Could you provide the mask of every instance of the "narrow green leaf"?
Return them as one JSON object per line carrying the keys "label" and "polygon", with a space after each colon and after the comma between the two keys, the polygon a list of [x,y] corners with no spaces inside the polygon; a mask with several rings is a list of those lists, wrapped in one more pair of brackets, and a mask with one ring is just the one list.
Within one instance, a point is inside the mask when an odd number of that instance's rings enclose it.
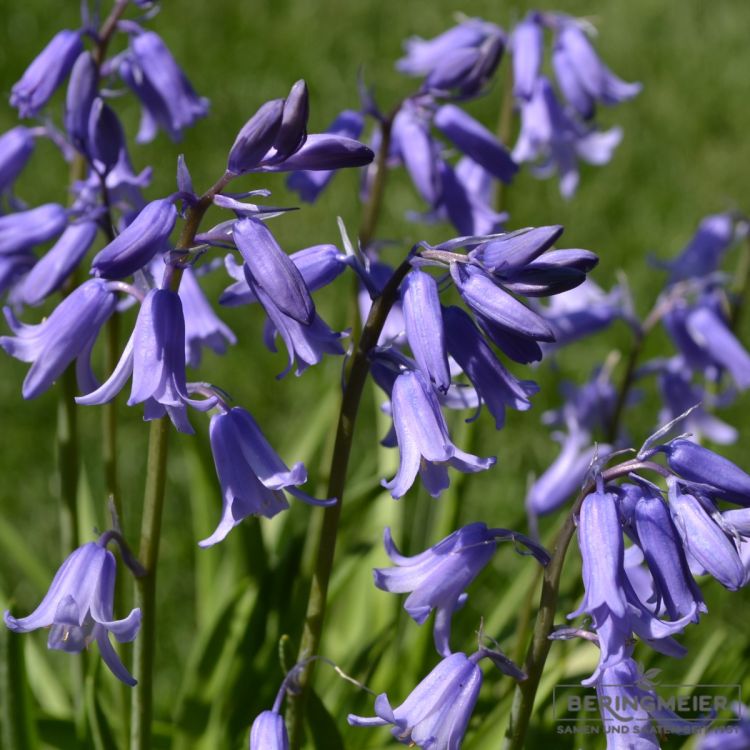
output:
{"label": "narrow green leaf", "polygon": [[335,720],[315,691],[311,690],[308,697],[307,710],[307,723],[315,750],[345,750],[344,742]]}
{"label": "narrow green leaf", "polygon": [[0,683],[2,694],[2,741],[4,750],[34,750],[39,744],[30,710],[22,635],[12,632],[4,627],[0,627]]}

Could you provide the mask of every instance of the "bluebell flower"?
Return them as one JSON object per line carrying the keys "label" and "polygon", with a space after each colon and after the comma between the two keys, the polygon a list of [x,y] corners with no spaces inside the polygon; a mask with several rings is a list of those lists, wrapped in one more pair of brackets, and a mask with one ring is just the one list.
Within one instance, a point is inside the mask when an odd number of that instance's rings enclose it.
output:
{"label": "bluebell flower", "polygon": [[177,219],[177,210],[170,198],[154,200],[147,204],[124,230],[95,256],[92,262],[92,271],[102,277],[116,279],[128,276],[148,264],[157,253],[166,250],[168,241]]}
{"label": "bluebell flower", "polygon": [[472,523],[454,532],[424,552],[413,557],[405,557],[400,554],[392,539],[390,529],[386,528],[384,534],[384,548],[396,567],[373,570],[375,585],[382,590],[394,593],[410,593],[404,604],[405,610],[417,624],[423,624],[434,608],[436,612],[434,630],[435,647],[440,655],[450,655],[450,631],[452,615],[466,602],[467,595],[464,591],[492,558],[499,540],[511,540],[526,546],[544,565],[549,559],[547,552],[523,535],[504,529],[488,529],[484,523]]}
{"label": "bluebell flower", "polygon": [[601,165],[609,162],[622,137],[622,132],[618,127],[603,132],[574,121],[561,106],[548,79],[541,75],[537,80],[531,99],[521,101],[521,128],[518,139],[512,153],[515,162],[534,162],[536,174],[543,177],[555,171],[559,174],[561,195],[569,199],[576,191],[579,179],[578,168],[578,159],[596,165]]}
{"label": "bluebell flower", "polygon": [[519,23],[514,28],[511,36],[510,49],[512,54],[513,70],[513,96],[519,99],[530,100],[534,91],[536,82],[541,70],[544,48],[543,28],[540,21],[540,15],[536,12],[531,12]]}
{"label": "bluebell flower", "polygon": [[437,282],[432,276],[418,269],[413,269],[407,276],[401,287],[401,296],[407,341],[421,370],[436,386],[443,393],[447,391],[451,382],[445,340],[445,335]]}
{"label": "bluebell flower", "polygon": [[482,458],[463,452],[452,443],[436,396],[430,384],[419,371],[405,371],[396,378],[391,398],[394,423],[400,454],[399,470],[393,480],[382,483],[391,493],[394,498],[400,498],[409,490],[419,472],[426,489],[435,498],[449,486],[447,464],[463,472],[476,472],[488,469],[495,463],[495,458]]}
{"label": "bluebell flower", "polygon": [[24,118],[37,115],[69,73],[83,48],[80,31],[64,30],[58,32],[27,68],[20,80],[11,89],[10,104],[18,109],[20,116]]}
{"label": "bluebell flower", "polygon": [[638,83],[626,83],[613,74],[601,61],[580,25],[573,19],[563,16],[557,16],[555,20],[557,29],[553,54],[553,63],[558,83],[565,97],[582,118],[589,119],[594,115],[596,102],[608,105],[617,104],[632,98],[640,92],[643,87]]}
{"label": "bluebell flower", "polygon": [[479,244],[469,252],[469,257],[494,274],[502,275],[522,268],[551,248],[563,233],[563,227],[558,225],[553,225],[526,229],[508,233]]}
{"label": "bluebell flower", "polygon": [[352,138],[343,135],[314,133],[308,135],[303,144],[298,150],[282,161],[275,161],[275,151],[272,149],[262,163],[255,171],[266,172],[328,171],[337,169],[362,167],[372,162],[375,154],[369,147]]}
{"label": "bluebell flower", "polygon": [[87,152],[96,170],[101,174],[107,175],[118,166],[124,154],[127,160],[127,152],[125,138],[121,123],[113,110],[100,98],[96,98],[92,104],[88,123],[87,144]]}
{"label": "bluebell flower", "polygon": [[0,255],[8,255],[26,252],[36,245],[51,240],[62,232],[68,222],[68,213],[62,205],[54,203],[48,203],[35,208],[0,216]]}
{"label": "bluebell flower", "polygon": [[208,115],[208,99],[198,96],[161,38],[155,32],[138,30],[130,35],[130,54],[126,55],[120,63],[119,72],[124,81],[134,92],[142,103],[142,114],[140,127],[136,140],[140,143],[152,141],[159,127],[163,129],[174,142],[180,140],[184,129],[191,126],[199,119]]}
{"label": "bluebell flower", "polygon": [[734,217],[729,213],[709,215],[702,219],[694,236],[681,252],[679,256],[670,261],[659,263],[670,270],[670,283],[691,278],[703,278],[717,270],[722,257],[734,240]]}
{"label": "bluebell flower", "polygon": [[9,130],[0,137],[0,193],[7,191],[13,184],[27,163],[34,150],[35,142],[33,130],[19,125]]}
{"label": "bluebell flower", "polygon": [[[456,181],[464,192],[468,200],[470,223],[466,225],[468,235],[487,235],[501,231],[503,223],[507,220],[507,214],[496,212],[493,207],[493,192],[494,182],[491,175],[481,166],[465,155],[457,163],[454,170]],[[445,194],[448,189],[443,178],[444,191],[444,199],[446,206],[450,206],[450,199]],[[451,219],[455,226],[456,222]],[[464,232],[457,227],[458,231]]]}
{"label": "bluebell flower", "polygon": [[443,309],[446,342],[448,351],[465,373],[473,385],[482,403],[486,404],[495,421],[496,430],[502,429],[505,417],[505,408],[509,407],[521,411],[525,411],[531,408],[530,396],[538,391],[538,386],[531,381],[519,381],[503,366],[469,316],[460,308],[452,306]]}
{"label": "bluebell flower", "polygon": [[235,174],[241,174],[251,170],[257,166],[273,144],[281,125],[284,108],[284,99],[274,99],[264,103],[251,118],[247,121],[238,134],[228,156],[228,169]]}
{"label": "bluebell flower", "polygon": [[27,275],[15,287],[11,295],[11,302],[34,306],[40,305],[51,294],[60,289],[94,242],[98,229],[97,224],[92,221],[80,221],[67,227],[52,248],[38,261]]}
{"label": "bluebell flower", "polygon": [[282,118],[273,144],[274,153],[267,163],[275,163],[282,162],[300,150],[305,143],[307,136],[307,125],[309,113],[309,95],[305,80],[299,79],[292,87],[284,103]]}
{"label": "bluebell flower", "polygon": [[375,701],[375,717],[371,718],[348,715],[348,723],[357,726],[374,726],[393,725],[392,734],[400,743],[432,750],[453,750],[460,747],[481,688],[482,673],[477,664],[483,653],[478,652],[469,657],[458,651],[446,657],[417,686],[400,706],[392,708],[385,693],[378,695]]}
{"label": "bluebell flower", "polygon": [[686,486],[681,486],[676,478],[667,479],[669,491],[669,509],[691,564],[696,563],[699,569],[708,573],[726,588],[730,590],[737,590],[745,584],[745,571],[735,543],[711,516],[706,508],[718,517],[716,509],[708,498],[700,499],[700,494]]}
{"label": "bluebell flower", "polygon": [[196,369],[200,364],[203,347],[208,347],[218,354],[225,354],[228,344],[236,344],[236,336],[228,326],[218,318],[204,294],[192,269],[186,268],[183,272],[179,290],[179,294],[182,304],[185,321],[186,364]]}
{"label": "bluebell flower", "polygon": [[440,107],[435,113],[433,122],[438,129],[461,151],[479,164],[495,178],[509,184],[519,168],[513,160],[503,144],[499,142],[495,136],[480,123],[454,104],[447,104]]}
{"label": "bluebell flower", "polygon": [[98,66],[89,52],[84,51],[78,57],[72,69],[66,96],[65,113],[64,118],[65,128],[73,144],[80,152],[85,153],[88,139],[89,121],[92,106],[98,92],[99,76]]}
{"label": "bluebell flower", "polygon": [[125,619],[114,620],[113,611],[116,565],[114,555],[98,542],[89,542],[71,553],[57,572],[41,603],[29,616],[16,618],[6,611],[3,619],[8,628],[19,633],[29,632],[41,627],[50,628],[47,647],[72,653],[80,652],[95,640],[103,659],[113,674],[127,685],[134,686],[136,682],[124,666],[110,642],[109,635],[113,634],[118,642],[129,642],[135,638],[140,627],[141,615],[140,609],[133,609]]}
{"label": "bluebell flower", "polygon": [[99,405],[112,401],[132,374],[132,386],[128,406],[146,402],[144,418],[148,420],[159,418],[167,413],[179,431],[189,433],[193,431],[187,418],[186,405],[205,411],[215,405],[215,399],[195,400],[189,397],[185,371],[185,324],[181,301],[178,294],[168,289],[153,289],[148,292],[140,308],[135,326],[118,363],[108,380],[95,390],[75,399],[77,403],[84,405]]}
{"label": "bluebell flower", "polygon": [[[312,171],[308,170],[295,171],[290,174],[287,180],[287,185],[289,189],[297,192],[301,200],[312,203],[316,200],[335,174],[334,169]],[[326,129],[325,133],[334,136],[341,136],[354,140],[358,140],[364,127],[364,116],[359,112],[344,109]]]}
{"label": "bluebell flower", "polygon": [[283,716],[275,711],[265,710],[258,715],[252,724],[249,743],[250,750],[289,750],[289,741]]}
{"label": "bluebell flower", "polygon": [[304,464],[297,462],[290,471],[270,445],[252,416],[244,409],[236,407],[213,415],[210,426],[210,443],[216,469],[222,491],[223,503],[222,517],[216,529],[210,536],[198,543],[203,547],[210,546],[224,539],[235,526],[250,514],[270,518],[289,507],[285,495],[285,491],[297,498],[314,505],[329,505],[336,500],[317,500],[297,488],[308,480]]}
{"label": "bluebell flower", "polygon": [[310,325],[316,314],[314,304],[300,272],[286,253],[282,250],[265,224],[257,219],[246,217],[235,222],[233,229],[233,238],[245,262],[245,273],[254,289],[262,289],[266,296],[273,300],[275,307],[285,315],[304,325]]}
{"label": "bluebell flower", "polygon": [[68,295],[43,322],[37,325],[25,325],[18,322],[12,312],[6,307],[5,314],[14,336],[0,336],[0,345],[10,355],[22,361],[33,363],[23,383],[22,392],[24,398],[31,399],[46,391],[74,359],[80,358],[78,364],[79,385],[83,386],[83,373],[88,372],[90,351],[101,327],[113,312],[116,304],[116,297],[102,280],[92,279],[85,282]]}

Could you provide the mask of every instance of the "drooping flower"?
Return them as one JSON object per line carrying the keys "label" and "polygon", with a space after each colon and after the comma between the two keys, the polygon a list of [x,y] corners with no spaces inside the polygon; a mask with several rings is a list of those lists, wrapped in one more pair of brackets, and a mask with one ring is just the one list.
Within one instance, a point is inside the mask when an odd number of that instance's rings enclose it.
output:
{"label": "drooping flower", "polygon": [[20,80],[11,89],[10,105],[17,108],[21,117],[33,117],[38,114],[71,70],[83,48],[80,31],[60,30],[27,68]]}
{"label": "drooping flower", "polygon": [[145,420],[156,419],[167,413],[178,430],[188,433],[193,431],[187,418],[186,405],[205,411],[215,405],[216,399],[195,400],[189,397],[185,371],[185,324],[181,301],[178,294],[168,289],[151,289],[141,305],[133,332],[116,367],[107,381],[95,390],[75,400],[81,405],[99,405],[111,401],[119,392],[132,373],[132,386],[128,406],[145,402]]}
{"label": "drooping flower", "polygon": [[8,255],[26,252],[36,245],[51,240],[62,232],[67,223],[68,213],[62,205],[54,203],[48,203],[35,208],[0,216],[0,255]]}
{"label": "drooping flower", "polygon": [[283,715],[271,710],[265,710],[258,715],[254,721],[251,728],[249,746],[250,750],[288,750],[289,742]]}
{"label": "drooping flower", "polygon": [[83,387],[86,381],[82,374],[90,369],[89,361],[90,351],[101,327],[113,312],[116,304],[116,297],[103,280],[92,279],[85,282],[67,296],[43,322],[37,325],[25,325],[19,322],[7,307],[5,311],[6,318],[15,336],[0,336],[0,346],[12,356],[23,361],[33,363],[23,383],[22,393],[25,399],[34,398],[47,390],[73,360],[79,358],[78,367],[79,384]]}
{"label": "drooping flower", "polygon": [[516,98],[527,100],[531,98],[541,69],[544,49],[543,27],[540,22],[540,14],[536,12],[531,12],[519,23],[514,28],[511,36],[510,49],[512,55],[513,69],[513,93]]}
{"label": "drooping flower", "polygon": [[0,137],[0,193],[4,192],[11,187],[25,166],[34,150],[35,142],[34,134],[31,129],[19,125],[9,130]]}
{"label": "drooping flower", "polygon": [[386,528],[384,534],[384,546],[395,567],[374,569],[375,585],[382,590],[394,593],[410,593],[404,604],[405,611],[419,624],[424,623],[434,608],[436,610],[434,637],[436,649],[443,657],[450,654],[450,629],[453,612],[462,607],[468,595],[464,591],[490,560],[495,552],[498,540],[511,540],[525,546],[545,565],[549,558],[546,552],[524,535],[504,529],[488,529],[484,523],[472,523],[454,532],[424,552],[413,557],[405,557],[399,553],[392,539],[390,529]]}
{"label": "drooping flower", "polygon": [[136,140],[140,143],[152,141],[159,127],[163,129],[173,141],[179,141],[185,128],[192,126],[197,120],[208,115],[208,99],[198,96],[161,38],[154,32],[135,28],[130,37],[130,50],[120,63],[119,73],[125,82],[134,92],[142,104],[141,124]]}
{"label": "drooping flower", "polygon": [[446,657],[417,686],[400,706],[393,709],[385,693],[378,695],[375,701],[375,717],[371,718],[348,715],[348,723],[357,726],[374,726],[393,725],[392,735],[403,744],[415,745],[426,750],[453,750],[460,747],[482,685],[482,672],[476,664],[483,655],[481,651],[468,657],[463,653],[457,652]]}
{"label": "drooping flower", "polygon": [[123,278],[132,274],[147,264],[157,253],[166,249],[168,240],[177,219],[177,210],[171,198],[154,200],[147,204],[124,230],[95,256],[92,262],[92,271],[102,277],[113,279]]}
{"label": "drooping flower", "polygon": [[400,454],[399,470],[393,480],[382,483],[391,493],[394,498],[400,498],[409,490],[419,472],[426,489],[434,498],[450,485],[447,464],[463,472],[476,472],[488,469],[495,463],[495,458],[482,458],[463,452],[452,443],[436,396],[430,384],[419,371],[404,371],[395,380],[391,397],[393,418]]}
{"label": "drooping flower", "polygon": [[97,542],[90,542],[75,550],[62,564],[41,603],[29,616],[15,619],[7,610],[4,615],[5,626],[16,632],[23,633],[49,626],[48,648],[74,653],[83,651],[90,643],[96,641],[103,659],[113,674],[127,685],[134,686],[136,682],[124,666],[109,640],[110,632],[120,643],[132,641],[139,631],[141,616],[140,609],[133,609],[125,619],[113,620],[113,609],[116,565],[115,556],[102,545],[105,535]]}
{"label": "drooping flower", "polygon": [[91,53],[85,51],[80,54],[71,71],[71,76],[67,91],[64,121],[67,133],[74,145],[80,152],[85,153],[88,139],[89,119],[93,103],[97,95],[98,85],[98,67]]}
{"label": "drooping flower", "polygon": [[249,412],[239,407],[215,414],[211,419],[210,430],[211,448],[218,477],[222,488],[223,504],[222,517],[216,529],[210,536],[198,543],[203,547],[210,546],[224,539],[231,529],[248,516],[255,515],[270,518],[289,507],[284,491],[303,501],[317,505],[329,505],[336,500],[318,500],[299,490],[298,486],[307,482],[307,473],[304,464],[297,462],[290,471],[274,450]]}

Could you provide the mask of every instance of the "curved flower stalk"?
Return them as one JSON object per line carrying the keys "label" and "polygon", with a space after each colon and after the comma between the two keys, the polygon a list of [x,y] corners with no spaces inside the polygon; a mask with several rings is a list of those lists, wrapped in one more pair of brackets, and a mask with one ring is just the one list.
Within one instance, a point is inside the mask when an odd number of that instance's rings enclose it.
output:
{"label": "curved flower stalk", "polygon": [[74,653],[81,652],[93,642],[97,643],[102,657],[113,674],[125,684],[132,686],[137,683],[120,660],[109,639],[111,633],[119,643],[130,642],[137,636],[142,616],[139,609],[133,609],[125,619],[114,621],[113,610],[116,565],[115,556],[105,548],[112,532],[106,532],[95,542],[90,542],[77,549],[62,563],[41,603],[30,615],[18,619],[6,611],[3,620],[9,629],[23,634],[42,627],[49,628],[48,648]]}

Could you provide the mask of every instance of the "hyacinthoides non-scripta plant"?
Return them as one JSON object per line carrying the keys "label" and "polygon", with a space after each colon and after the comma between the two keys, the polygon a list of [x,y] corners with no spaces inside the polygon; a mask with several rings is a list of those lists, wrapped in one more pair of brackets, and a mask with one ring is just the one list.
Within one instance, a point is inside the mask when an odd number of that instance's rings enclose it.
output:
{"label": "hyacinthoides non-scripta plant", "polygon": [[[397,68],[419,80],[412,93],[384,110],[361,77],[359,108],[342,112],[324,134],[308,133],[308,91],[304,80],[293,84],[287,96],[263,103],[240,130],[214,185],[196,193],[185,156],[178,159],[176,191],[147,201],[150,170],[134,172],[115,93],[134,94],[142,109],[136,143],[168,135],[173,141],[208,113],[208,101],[195,92],[162,39],[150,27],[153,3],[119,1],[105,17],[85,6],[81,26],[56,33],[12,89],[10,102],[26,122],[0,137],[0,179],[5,213],[0,218],[0,272],[10,334],[0,338],[6,353],[31,365],[21,390],[33,399],[60,382],[59,432],[65,559],[38,607],[25,618],[6,611],[5,624],[18,633],[49,626],[48,647],[79,654],[95,641],[105,664],[132,692],[132,707],[123,711],[122,732],[135,750],[152,746],[158,567],[170,430],[191,434],[200,412],[210,414],[209,443],[223,502],[218,524],[198,545],[211,548],[249,516],[272,518],[289,507],[287,495],[324,508],[322,522],[310,524],[311,576],[307,604],[293,608],[303,621],[283,624],[300,647],[272,705],[253,721],[249,741],[253,750],[301,747],[306,714],[316,747],[334,746],[320,727],[321,703],[310,683],[320,652],[355,425],[368,374],[389,399],[383,409],[393,423],[382,444],[398,449],[398,467],[381,484],[398,500],[417,482],[434,498],[450,485],[449,468],[468,475],[492,468],[496,460],[455,445],[445,412],[486,408],[499,430],[509,409],[527,411],[539,386],[508,371],[508,360],[524,366],[622,317],[634,331],[634,343],[618,388],[610,360],[547,421],[566,430],[560,456],[528,492],[532,535],[474,520],[416,555],[401,554],[390,529],[375,528],[393,565],[373,571],[377,589],[407,595],[403,609],[419,625],[434,613],[432,666],[400,705],[381,692],[374,701],[374,717],[348,715],[355,727],[390,726],[395,741],[435,750],[460,747],[482,688],[486,660],[517,683],[506,746],[522,747],[551,640],[581,637],[600,649],[599,665],[585,683],[607,698],[653,697],[633,658],[635,637],[667,656],[683,655],[675,637],[707,610],[694,576],[708,574],[733,591],[746,583],[742,539],[749,534],[750,475],[683,435],[667,442],[667,429],[656,430],[634,457],[625,456],[624,412],[635,404],[633,384],[657,376],[665,406],[659,422],[727,443],[735,433],[707,411],[747,387],[750,358],[733,332],[743,295],[732,298],[717,265],[726,249],[747,230],[743,217],[729,213],[707,218],[685,253],[668,265],[669,285],[643,322],[637,320],[624,287],[606,294],[586,278],[599,259],[588,250],[561,248],[562,226],[510,229],[496,182],[508,185],[526,161],[538,176],[557,175],[562,196],[574,196],[579,163],[606,164],[623,135],[619,129],[602,130],[594,123],[597,109],[635,97],[641,86],[618,79],[597,57],[588,23],[559,13],[531,12],[508,32],[492,22],[465,18],[433,40],[410,39]],[[282,342],[288,358],[282,376],[348,351],[326,490],[321,500],[301,490],[308,473],[300,461],[288,469],[249,412],[211,382],[187,380],[187,367],[198,368],[204,347],[223,354],[237,337],[215,314],[200,286],[222,253],[231,282],[219,300],[225,306],[260,305],[265,314],[263,341],[272,351]],[[524,666],[515,665],[480,623],[476,644],[454,642],[450,625],[470,586],[496,554],[500,540],[535,558],[543,572],[542,599]],[[287,256],[268,225],[288,208],[264,205],[267,189],[229,193],[231,183],[246,175],[282,172],[303,201],[314,202],[339,168],[361,168],[362,221],[353,244],[342,225],[343,252],[331,244],[313,245]],[[77,540],[76,405],[104,405],[103,458],[110,528],[92,541]],[[403,166],[427,208],[413,220],[450,223],[459,236],[434,244],[419,240],[391,266],[388,245],[376,241],[388,172]],[[118,488],[116,398],[130,380],[129,406],[141,405],[150,426],[141,536],[137,546],[123,534],[121,518],[139,510]],[[71,164],[70,202],[28,207],[12,188],[40,138],[49,138]],[[323,322],[311,294],[348,272],[355,274],[359,320],[341,334]],[[554,626],[564,555],[577,527],[585,595],[575,614],[591,618],[580,627]],[[79,709],[78,741],[106,746],[116,722],[94,698]],[[534,538],[535,518],[556,509],[580,489],[550,555]],[[635,714],[642,747],[658,747],[658,732],[686,730],[680,716]],[[464,103],[501,89],[499,137],[467,112]],[[641,364],[642,341],[658,322],[665,325],[678,354]],[[137,578],[135,605],[123,620],[126,597],[115,585],[117,557]],[[211,638],[263,639],[265,625],[247,617],[243,634],[213,630]],[[29,747],[35,733],[6,711],[3,729]],[[19,319],[60,291],[63,297],[37,325]],[[96,376],[91,354],[104,337],[104,376]],[[114,650],[109,634],[121,643],[135,640],[134,656]],[[504,86],[494,86],[504,54],[511,54]],[[137,319],[126,338],[122,316],[135,304]],[[202,226],[210,207],[226,212],[221,222]],[[369,147],[360,142],[367,118],[375,124]],[[520,619],[518,643],[523,647],[532,623]],[[520,116],[515,147],[509,149],[514,111]],[[52,96],[65,86],[62,119]],[[282,665],[291,652],[283,640]]]}

